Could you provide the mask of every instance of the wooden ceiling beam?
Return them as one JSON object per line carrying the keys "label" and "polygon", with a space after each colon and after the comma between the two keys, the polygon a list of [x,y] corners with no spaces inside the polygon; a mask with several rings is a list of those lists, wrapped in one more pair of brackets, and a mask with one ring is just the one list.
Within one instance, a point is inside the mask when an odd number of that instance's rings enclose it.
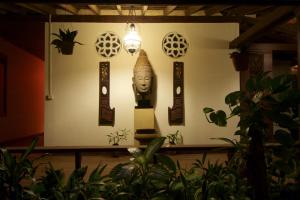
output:
{"label": "wooden ceiling beam", "polygon": [[53,14],[52,15],[56,14],[56,8],[54,6],[43,4],[32,4],[32,6],[34,6],[36,8],[49,14]]}
{"label": "wooden ceiling beam", "polygon": [[20,3],[16,3],[15,5],[19,6],[24,8],[35,12],[41,14],[47,14],[47,13],[41,10],[36,8],[30,4]]}
{"label": "wooden ceiling beam", "polygon": [[94,14],[99,15],[101,15],[101,11],[98,6],[93,4],[89,4],[88,7],[92,10]]}
{"label": "wooden ceiling beam", "polygon": [[[232,23],[238,23],[239,19],[235,17],[212,16],[135,16],[134,20],[135,20],[136,23]],[[132,16],[113,16],[115,15],[109,16],[103,15],[99,16],[93,15],[87,15],[83,16],[77,15],[66,15],[64,16],[58,15],[54,16],[52,16],[52,21],[55,22],[96,22],[121,23],[125,22],[125,23],[132,20]]]}
{"label": "wooden ceiling beam", "polygon": [[250,43],[255,39],[263,35],[263,33],[279,25],[283,21],[282,20],[286,19],[291,16],[294,9],[294,7],[292,6],[282,6],[277,8],[273,11],[273,12],[267,15],[253,26],[243,33],[238,37],[232,41],[231,41],[229,46],[231,49],[235,48],[239,48],[243,46],[247,46]]}
{"label": "wooden ceiling beam", "polygon": [[[240,19],[236,17],[212,16],[136,16],[134,20],[138,23],[238,23]],[[106,15],[105,15],[52,15],[52,22],[83,22],[116,23],[125,23],[133,19],[131,16]],[[39,21],[48,22],[48,16],[24,15],[26,16],[16,15],[4,15],[0,17],[0,22],[3,21]]]}
{"label": "wooden ceiling beam", "polygon": [[59,4],[60,7],[69,12],[73,14],[77,15],[78,11],[78,9],[74,6],[70,4]]}
{"label": "wooden ceiling beam", "polygon": [[251,5],[247,5],[245,6],[238,6],[228,10],[227,15],[247,15],[259,13],[260,14],[265,10],[269,9],[275,6],[257,6]]}
{"label": "wooden ceiling beam", "polygon": [[0,3],[0,9],[2,9],[2,10],[14,13],[21,14],[25,14],[26,12],[26,10],[24,8],[18,7],[12,4],[10,4]]}
{"label": "wooden ceiling beam", "polygon": [[[271,5],[269,4],[284,5],[294,5],[298,3],[300,3],[294,0],[260,0],[261,1],[255,0],[245,0],[241,1],[233,0],[228,0],[224,1],[218,0],[175,0],[177,1],[171,0],[163,0],[165,1],[157,0],[152,0],[150,1],[148,0],[143,2],[148,2],[152,4],[170,4],[175,2],[175,3],[179,5],[194,4],[212,4],[210,5],[220,4],[220,2],[224,2],[224,4],[231,4],[235,3],[248,4],[253,4],[257,3],[267,5],[265,4]],[[117,0],[107,0],[103,1],[95,0],[0,0],[3,2],[10,2],[29,3],[27,2],[36,3],[70,3],[70,2],[75,3],[79,3],[98,4],[106,4],[115,5]],[[121,1],[117,1],[118,2],[122,2],[122,4],[140,4],[142,0],[123,0]]]}
{"label": "wooden ceiling beam", "polygon": [[260,50],[271,51],[277,50],[278,51],[296,51],[297,49],[297,45],[295,44],[291,44],[273,43],[252,43],[247,50],[252,51],[256,51]]}
{"label": "wooden ceiling beam", "polygon": [[219,13],[226,9],[233,7],[232,5],[216,5],[214,6],[208,6],[208,7],[204,9],[204,11],[206,15],[207,16],[211,16],[215,14]]}
{"label": "wooden ceiling beam", "polygon": [[201,5],[202,6],[188,6],[185,10],[185,14],[186,16],[190,16],[199,11],[203,9],[205,6]]}
{"label": "wooden ceiling beam", "polygon": [[176,9],[177,6],[171,5],[173,6],[166,6],[163,12],[165,17],[166,16],[167,16]]}

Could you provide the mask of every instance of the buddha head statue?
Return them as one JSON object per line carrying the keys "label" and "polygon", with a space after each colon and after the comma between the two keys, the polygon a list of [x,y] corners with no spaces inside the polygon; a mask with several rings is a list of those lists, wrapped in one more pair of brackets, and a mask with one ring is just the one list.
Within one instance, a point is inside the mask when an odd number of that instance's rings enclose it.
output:
{"label": "buddha head statue", "polygon": [[140,50],[139,56],[134,67],[134,72],[133,83],[135,91],[141,95],[143,95],[147,94],[151,92],[152,74],[152,68],[147,56],[144,50]]}
{"label": "buddha head statue", "polygon": [[138,105],[138,107],[152,107],[151,102],[153,101],[152,96],[152,85],[153,73],[152,68],[147,56],[146,52],[143,50],[141,50],[134,67],[133,72],[133,79],[132,77],[133,84],[132,84],[135,96],[135,99]]}

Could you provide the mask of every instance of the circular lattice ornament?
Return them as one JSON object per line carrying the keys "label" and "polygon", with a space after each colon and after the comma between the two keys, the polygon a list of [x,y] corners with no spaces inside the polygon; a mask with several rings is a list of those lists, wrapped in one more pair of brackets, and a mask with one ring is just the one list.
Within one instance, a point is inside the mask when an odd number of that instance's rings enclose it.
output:
{"label": "circular lattice ornament", "polygon": [[121,49],[121,41],[119,37],[115,34],[111,32],[108,32],[101,34],[97,39],[95,44],[97,53],[102,56],[106,58],[110,58],[118,54]]}
{"label": "circular lattice ornament", "polygon": [[164,38],[162,42],[162,46],[163,50],[166,54],[167,55],[173,58],[178,58],[185,55],[189,46],[187,41],[182,35],[175,32],[170,32],[172,33],[168,33]]}

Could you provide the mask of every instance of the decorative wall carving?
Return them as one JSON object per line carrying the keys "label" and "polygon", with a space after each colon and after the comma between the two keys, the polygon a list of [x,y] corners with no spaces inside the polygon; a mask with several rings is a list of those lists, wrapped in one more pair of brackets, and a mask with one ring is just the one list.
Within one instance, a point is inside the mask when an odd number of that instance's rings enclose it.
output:
{"label": "decorative wall carving", "polygon": [[101,125],[114,126],[115,116],[115,108],[111,109],[110,106],[110,63],[108,62],[100,62],[100,84],[99,88],[100,92],[99,99],[99,125]]}
{"label": "decorative wall carving", "polygon": [[111,32],[108,32],[101,34],[97,39],[95,44],[97,53],[101,56],[106,58],[110,58],[118,54],[121,49],[121,41],[118,35],[115,34]]}
{"label": "decorative wall carving", "polygon": [[170,32],[172,33],[168,33],[164,38],[162,42],[162,46],[163,50],[167,56],[169,56],[173,58],[178,58],[186,54],[188,47],[189,46],[187,41],[182,35],[175,32]]}
{"label": "decorative wall carving", "polygon": [[254,53],[250,53],[249,55],[248,64],[251,76],[252,75],[257,74],[263,71],[264,71],[264,55],[262,54]]}
{"label": "decorative wall carving", "polygon": [[168,107],[168,120],[170,125],[183,125],[184,123],[184,63],[182,62],[174,62],[173,65],[173,100],[174,104],[172,108]]}

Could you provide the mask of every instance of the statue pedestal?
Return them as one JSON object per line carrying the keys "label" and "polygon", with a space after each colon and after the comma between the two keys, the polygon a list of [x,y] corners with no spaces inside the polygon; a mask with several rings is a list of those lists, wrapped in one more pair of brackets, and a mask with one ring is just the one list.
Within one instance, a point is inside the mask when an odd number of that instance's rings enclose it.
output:
{"label": "statue pedestal", "polygon": [[135,145],[145,145],[149,143],[152,139],[159,137],[159,134],[156,133],[155,128],[155,120],[154,109],[152,108],[135,108],[134,113],[134,119],[135,139]]}

